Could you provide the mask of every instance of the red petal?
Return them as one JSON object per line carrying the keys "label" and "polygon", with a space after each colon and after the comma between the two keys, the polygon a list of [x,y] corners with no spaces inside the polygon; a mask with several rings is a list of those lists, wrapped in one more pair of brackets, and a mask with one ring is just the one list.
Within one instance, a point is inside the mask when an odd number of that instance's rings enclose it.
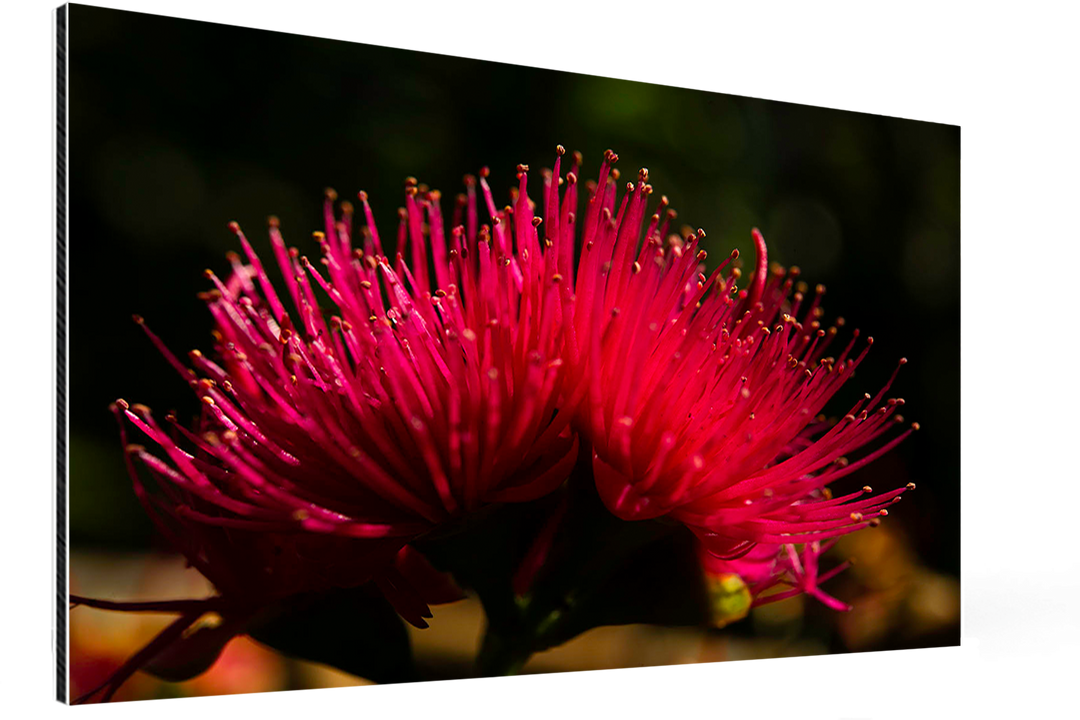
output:
{"label": "red petal", "polygon": [[449,573],[440,572],[433,567],[424,555],[407,544],[399,551],[395,560],[396,569],[424,602],[430,605],[444,604],[463,599],[465,595]]}

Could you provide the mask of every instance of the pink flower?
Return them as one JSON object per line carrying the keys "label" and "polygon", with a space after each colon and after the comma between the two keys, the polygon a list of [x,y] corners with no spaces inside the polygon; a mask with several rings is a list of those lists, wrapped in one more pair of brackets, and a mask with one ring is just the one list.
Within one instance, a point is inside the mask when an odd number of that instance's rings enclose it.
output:
{"label": "pink flower", "polygon": [[[334,215],[335,193],[327,191],[324,232],[314,234],[322,252],[321,269],[284,242],[277,219],[270,218],[270,242],[285,285],[280,295],[237,223],[230,224],[246,256],[231,255],[232,272],[224,282],[207,270],[213,289],[202,295],[215,322],[213,357],[195,349],[183,364],[137,315],[134,319],[201,400],[201,417],[189,428],[170,413],[164,428],[146,406],[115,402],[134,490],[164,536],[216,586],[221,598],[148,604],[183,616],[108,682],[108,695],[133,671],[166,651],[203,612],[230,610],[238,620],[215,631],[194,662],[186,655],[172,663],[188,669],[214,654],[258,608],[291,595],[359,586],[372,580],[408,621],[425,628],[429,602],[452,600],[461,594],[406,544],[492,503],[531,501],[563,483],[576,459],[578,440],[570,428],[571,412],[555,413],[563,388],[560,278],[555,255],[542,247],[526,186],[528,167],[520,166],[516,206],[497,211],[483,171],[479,184],[493,224],[478,223],[476,180],[470,177],[455,214],[465,219],[446,236],[438,194],[408,179],[395,258],[386,257],[364,192],[359,194],[367,224],[354,233],[352,204],[342,202],[340,218]],[[148,609],[145,602],[136,606],[73,597],[75,603],[115,609]],[[128,443],[133,427],[148,445]],[[329,301],[329,317],[320,305],[320,294]]]}
{"label": "pink flower", "polygon": [[[152,340],[203,402],[198,426],[188,431],[170,414],[171,434],[157,424],[147,408],[117,403],[118,411],[162,451],[157,455],[135,445],[129,455],[143,464],[166,494],[154,504],[193,524],[261,533],[303,533],[306,542],[322,535],[328,544],[358,540],[393,553],[410,540],[488,503],[530,501],[562,483],[577,454],[568,416],[552,418],[562,387],[562,351],[554,261],[541,250],[525,187],[525,168],[516,210],[495,211],[486,180],[479,181],[494,219],[494,231],[485,224],[472,235],[456,226],[448,243],[443,229],[439,193],[423,191],[409,179],[396,259],[385,257],[365,194],[360,194],[367,220],[363,247],[353,248],[352,207],[344,202],[341,219],[334,218],[332,193],[326,198],[326,233],[315,233],[322,250],[321,270],[284,243],[276,218],[270,221],[270,239],[288,294],[280,296],[240,228],[232,224],[249,264],[232,257],[233,271],[227,282],[206,271],[215,288],[204,295],[216,324],[214,359],[192,350],[189,369],[137,318]],[[354,584],[367,573],[343,568],[331,582]],[[316,293],[329,297],[333,314],[325,318]],[[150,497],[141,481],[133,474],[139,496]],[[426,257],[429,247],[436,263],[431,278]],[[474,193],[468,214],[476,216]]]}
{"label": "pink flower", "polygon": [[796,269],[768,268],[765,241],[755,229],[757,264],[741,290],[739,268],[724,271],[737,252],[706,277],[703,272],[702,230],[684,239],[665,234],[672,215],[664,197],[650,219],[646,207],[652,189],[645,169],[617,203],[613,165],[618,156],[608,151],[586,211],[568,358],[572,392],[582,396],[576,425],[592,444],[597,487],[606,505],[618,517],[633,521],[667,515],[688,525],[719,557],[738,558],[759,543],[773,546],[820,542],[869,526],[907,487],[876,495],[861,491],[833,498],[826,486],[861,468],[901,442],[912,430],[894,433],[903,399],[884,399],[896,373],[874,398],[867,394],[836,423],[828,423],[820,412],[865,358],[873,339],[858,349],[858,330],[836,355],[830,353],[842,322],[823,327],[822,285],[810,296]]}

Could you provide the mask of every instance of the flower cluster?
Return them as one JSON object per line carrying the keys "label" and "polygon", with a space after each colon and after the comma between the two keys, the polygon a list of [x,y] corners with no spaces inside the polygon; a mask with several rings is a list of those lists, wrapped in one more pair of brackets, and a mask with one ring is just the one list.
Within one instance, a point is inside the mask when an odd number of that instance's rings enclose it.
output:
{"label": "flower cluster", "polygon": [[706,278],[704,270],[703,230],[685,237],[665,237],[665,226],[673,216],[663,198],[642,235],[650,187],[645,169],[617,203],[615,182],[610,167],[618,157],[608,152],[588,208],[578,271],[569,384],[584,396],[576,424],[592,446],[597,487],[609,510],[626,521],[667,515],[688,525],[716,556],[737,558],[759,544],[776,546],[819,542],[872,525],[909,486],[874,496],[869,489],[833,498],[827,486],[869,463],[898,444],[918,425],[888,436],[904,420],[897,412],[904,400],[886,397],[896,372],[874,398],[867,394],[834,425],[827,422],[821,411],[862,362],[874,340],[869,337],[857,353],[858,329],[836,356],[829,353],[844,321],[824,327],[821,285],[810,295],[796,268],[769,267],[764,238],[754,229],[758,261],[741,289],[742,270],[731,266],[737,250]]}
{"label": "flower cluster", "polygon": [[[569,412],[555,412],[563,387],[559,278],[552,253],[541,249],[523,167],[517,205],[497,211],[485,177],[478,181],[493,223],[479,226],[475,178],[456,212],[467,219],[445,234],[439,194],[408,180],[394,259],[385,255],[365,192],[359,195],[367,221],[354,248],[353,206],[344,202],[336,215],[333,190],[326,193],[324,231],[316,233],[322,270],[284,242],[278,220],[270,219],[269,238],[287,293],[280,295],[238,224],[230,224],[246,256],[230,255],[232,274],[224,281],[207,269],[213,288],[202,295],[215,322],[213,356],[192,350],[185,365],[138,315],[135,320],[202,402],[200,417],[188,428],[170,413],[167,432],[144,405],[114,402],[135,492],[163,535],[212,582],[228,606],[244,617],[279,598],[373,582],[406,620],[423,628],[429,604],[455,598],[444,579],[406,544],[485,505],[533,500],[564,482],[578,452]],[[159,449],[128,443],[128,422]],[[215,611],[221,602],[198,606]],[[139,464],[155,482],[145,482]],[[77,603],[105,605],[79,597]]]}
{"label": "flower cluster", "polygon": [[[615,152],[605,152],[598,180],[584,184],[584,215],[579,219],[579,153],[564,176],[561,145],[552,171],[544,171],[540,205],[528,197],[528,166],[519,165],[510,204],[498,209],[484,169],[457,199],[448,229],[438,193],[408,178],[393,256],[385,251],[366,193],[359,193],[363,222],[354,222],[354,206],[326,192],[324,230],[313,235],[322,255],[314,263],[284,241],[278,220],[270,218],[269,242],[284,283],[276,287],[239,225],[231,224],[244,255],[230,254],[232,273],[224,280],[207,270],[213,288],[203,295],[215,324],[213,353],[191,352],[184,364],[142,320],[135,319],[200,400],[201,416],[189,427],[170,414],[166,430],[144,406],[116,402],[135,491],[165,536],[230,600],[248,604],[373,581],[404,617],[421,626],[440,578],[408,544],[490,504],[531,501],[557,488],[570,476],[580,445],[591,454],[596,487],[608,510],[626,521],[670,516],[700,537],[709,573],[739,575],[759,603],[805,592],[841,609],[818,585],[839,570],[818,574],[818,557],[834,537],[875,524],[907,488],[833,496],[827,487],[888,451],[912,431],[895,432],[903,399],[885,399],[892,380],[831,424],[821,412],[865,358],[873,339],[859,345],[858,331],[832,356],[843,321],[824,327],[821,285],[811,294],[795,269],[769,268],[764,240],[756,230],[757,262],[743,284],[736,251],[706,278],[703,233],[669,234],[674,214],[663,197],[651,213],[647,169],[620,196]],[[132,426],[157,450],[127,442]]]}
{"label": "flower cluster", "polygon": [[[322,250],[322,270],[284,242],[277,219],[270,219],[270,241],[288,293],[283,302],[239,225],[230,224],[245,253],[247,265],[232,255],[233,272],[226,282],[205,271],[215,288],[202,295],[215,322],[214,360],[195,349],[184,366],[138,316],[136,320],[201,400],[202,413],[194,429],[187,429],[170,413],[171,434],[157,424],[147,408],[120,401],[113,407],[163,451],[163,458],[138,445],[128,445],[128,454],[148,469],[164,493],[152,498],[133,466],[132,475],[138,494],[185,524],[250,532],[238,535],[257,545],[266,537],[292,537],[309,544],[303,582],[293,583],[275,566],[217,578],[209,562],[205,568],[216,584],[262,595],[288,594],[318,575],[327,583],[348,587],[363,582],[405,543],[484,504],[531,500],[562,483],[578,452],[567,414],[552,415],[562,388],[556,273],[540,249],[522,174],[522,193],[516,210],[492,211],[494,227],[453,228],[449,242],[443,231],[438,193],[424,191],[409,181],[394,260],[385,256],[365,193],[360,193],[368,223],[363,229],[363,247],[354,248],[351,204],[335,217],[332,190],[326,197],[326,231],[314,234]],[[325,317],[317,293],[322,291],[335,312]],[[486,182],[480,180],[489,208],[494,204]],[[429,246],[434,260],[434,278],[427,273]],[[198,551],[185,553],[202,569]],[[468,215],[476,218],[475,194]]]}

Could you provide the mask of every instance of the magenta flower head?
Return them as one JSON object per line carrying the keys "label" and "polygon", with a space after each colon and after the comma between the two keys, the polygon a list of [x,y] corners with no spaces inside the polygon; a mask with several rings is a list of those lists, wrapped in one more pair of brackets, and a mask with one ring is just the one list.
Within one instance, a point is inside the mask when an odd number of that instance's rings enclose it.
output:
{"label": "magenta flower head", "polygon": [[[405,543],[485,504],[532,500],[562,483],[576,457],[577,441],[566,416],[552,419],[563,379],[556,271],[538,243],[523,168],[517,208],[496,211],[485,179],[480,181],[495,227],[476,226],[476,200],[471,181],[465,204],[470,230],[458,225],[446,239],[437,191],[428,192],[409,179],[394,260],[385,256],[365,193],[359,193],[368,225],[361,229],[364,247],[353,247],[352,205],[343,202],[341,218],[335,217],[332,191],[327,192],[325,232],[314,234],[322,249],[321,269],[284,243],[277,219],[270,219],[270,240],[286,291],[280,296],[238,224],[232,224],[248,263],[232,255],[233,272],[226,282],[206,271],[215,288],[203,295],[215,322],[215,359],[193,350],[189,369],[137,318],[151,339],[202,400],[202,415],[193,431],[168,416],[174,432],[165,432],[145,409],[117,409],[161,450],[157,455],[138,447],[130,454],[149,470],[164,492],[162,501],[174,516],[209,527],[265,533],[301,533],[306,543],[319,536],[328,546],[360,540],[375,553],[392,556]],[[352,584],[368,579],[365,564],[354,557],[336,573],[323,573],[329,582]],[[329,299],[330,313],[322,312],[319,292]],[[428,248],[434,259],[434,277],[429,275]]]}
{"label": "magenta flower head", "polygon": [[872,339],[859,346],[857,330],[835,355],[832,350],[843,323],[823,327],[822,285],[811,295],[795,269],[769,268],[764,239],[754,230],[758,262],[741,289],[741,271],[730,265],[737,251],[706,278],[701,230],[684,238],[665,235],[672,215],[664,198],[651,218],[645,209],[652,189],[645,169],[617,203],[613,166],[618,156],[608,151],[588,206],[576,287],[571,377],[584,396],[577,416],[580,429],[592,444],[596,483],[604,503],[619,518],[635,520],[667,516],[685,523],[719,557],[734,559],[757,547],[817,543],[872,525],[907,487],[876,495],[861,491],[834,498],[827,487],[888,451],[912,431],[892,432],[902,421],[897,412],[904,400],[884,399],[893,379],[875,396],[866,395],[837,422],[829,423],[820,412],[866,358]]}
{"label": "magenta flower head", "polygon": [[[576,459],[578,443],[569,412],[555,413],[563,388],[560,280],[555,254],[540,242],[526,183],[527,166],[519,166],[516,205],[497,211],[484,171],[478,183],[492,221],[480,226],[475,178],[469,177],[448,239],[444,227],[439,195],[408,179],[394,258],[386,257],[365,193],[359,193],[366,221],[354,247],[353,207],[326,192],[325,231],[314,234],[323,254],[318,267],[284,242],[277,219],[271,218],[268,236],[285,285],[280,294],[238,224],[230,224],[246,256],[230,255],[232,270],[226,281],[206,270],[214,288],[202,295],[215,322],[213,356],[194,350],[186,366],[137,315],[135,320],[200,399],[201,415],[189,428],[170,413],[163,428],[145,406],[114,402],[135,492],[163,535],[217,587],[220,599],[126,605],[73,597],[73,603],[116,609],[176,611],[184,616],[108,683],[109,695],[126,677],[171,645],[203,612],[228,610],[238,621],[215,634],[216,651],[257,610],[281,598],[373,582],[406,620],[426,628],[427,604],[458,598],[461,592],[407,544],[493,504],[535,500],[563,483]],[[200,651],[165,665],[190,669],[217,655]],[[143,444],[128,443],[134,427]]]}

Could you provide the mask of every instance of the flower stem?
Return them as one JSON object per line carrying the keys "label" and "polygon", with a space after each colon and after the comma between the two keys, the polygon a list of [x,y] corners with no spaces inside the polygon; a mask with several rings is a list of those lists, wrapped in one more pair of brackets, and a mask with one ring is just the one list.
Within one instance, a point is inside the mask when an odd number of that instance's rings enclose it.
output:
{"label": "flower stem", "polygon": [[497,676],[511,676],[519,673],[533,653],[527,647],[523,647],[519,637],[506,637],[491,630],[490,625],[483,637],[482,643],[476,662],[476,667],[479,675],[488,677]]}
{"label": "flower stem", "polygon": [[592,475],[591,454],[589,452],[560,492],[566,493],[567,509],[559,524],[554,541],[525,596],[509,598],[480,594],[489,620],[477,659],[477,671],[483,676],[517,674],[532,655],[563,643],[596,624],[590,619],[603,614],[603,590],[610,578],[624,568],[641,548],[667,535],[675,527],[659,522],[631,522],[619,520],[600,502]]}

